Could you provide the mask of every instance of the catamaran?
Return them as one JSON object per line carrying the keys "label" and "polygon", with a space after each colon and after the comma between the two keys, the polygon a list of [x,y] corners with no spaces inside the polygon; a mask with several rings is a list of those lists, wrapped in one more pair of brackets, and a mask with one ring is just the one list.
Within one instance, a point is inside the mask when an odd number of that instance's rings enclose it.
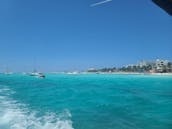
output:
{"label": "catamaran", "polygon": [[28,75],[33,76],[40,78],[45,78],[45,75],[43,73],[37,72],[35,69],[33,72]]}

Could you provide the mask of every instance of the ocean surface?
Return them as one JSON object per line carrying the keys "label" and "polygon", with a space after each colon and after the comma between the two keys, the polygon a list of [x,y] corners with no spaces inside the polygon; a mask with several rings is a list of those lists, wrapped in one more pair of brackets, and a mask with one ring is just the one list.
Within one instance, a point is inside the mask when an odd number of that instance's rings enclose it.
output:
{"label": "ocean surface", "polygon": [[142,75],[103,75],[99,74],[85,75],[49,74],[47,74],[45,79],[36,78],[32,76],[15,74],[9,75],[0,74],[0,129],[172,129],[172,76]]}

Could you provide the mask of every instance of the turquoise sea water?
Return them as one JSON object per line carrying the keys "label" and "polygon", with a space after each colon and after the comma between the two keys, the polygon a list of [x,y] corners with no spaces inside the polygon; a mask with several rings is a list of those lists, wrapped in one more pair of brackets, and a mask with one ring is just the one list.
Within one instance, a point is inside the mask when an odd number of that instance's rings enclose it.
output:
{"label": "turquoise sea water", "polygon": [[97,74],[87,75],[81,75],[49,74],[44,80],[26,75],[6,75],[0,74],[0,129],[172,129],[172,77],[168,76],[142,75],[101,75]]}

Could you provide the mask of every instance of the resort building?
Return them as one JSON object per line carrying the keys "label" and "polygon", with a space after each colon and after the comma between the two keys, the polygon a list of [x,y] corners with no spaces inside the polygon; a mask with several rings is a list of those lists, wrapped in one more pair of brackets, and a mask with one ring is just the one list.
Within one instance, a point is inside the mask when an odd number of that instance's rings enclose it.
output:
{"label": "resort building", "polygon": [[117,71],[124,72],[133,72],[148,73],[171,73],[172,71],[172,62],[171,62],[167,60],[157,59],[153,61],[140,61],[139,63],[135,64],[131,64],[118,68],[109,68],[97,69],[91,68],[86,71],[89,72],[109,72],[107,73],[115,72],[119,72]]}
{"label": "resort building", "polygon": [[137,66],[143,67],[146,66],[150,66],[148,65],[153,66],[155,65],[155,62],[151,61],[143,61],[139,62]]}
{"label": "resort building", "polygon": [[169,61],[167,60],[163,60],[157,59],[155,62],[155,67],[153,67],[157,70],[155,71],[162,72],[167,69]]}

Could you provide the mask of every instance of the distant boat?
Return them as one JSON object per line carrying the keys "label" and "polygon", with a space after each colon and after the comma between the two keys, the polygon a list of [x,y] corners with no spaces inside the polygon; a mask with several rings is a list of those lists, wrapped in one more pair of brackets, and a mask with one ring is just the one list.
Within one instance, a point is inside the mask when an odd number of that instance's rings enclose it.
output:
{"label": "distant boat", "polygon": [[11,72],[4,72],[5,75],[10,75],[14,73]]}
{"label": "distant boat", "polygon": [[39,76],[39,73],[37,72],[33,72],[28,75],[32,76]]}
{"label": "distant boat", "polygon": [[8,67],[6,67],[6,69],[4,73],[5,75],[9,75],[13,74],[13,73],[9,71]]}
{"label": "distant boat", "polygon": [[75,71],[74,72],[70,72],[66,73],[69,74],[76,75],[80,73],[76,71]]}
{"label": "distant boat", "polygon": [[40,78],[45,78],[46,76],[42,73],[40,73],[35,70],[33,70],[35,71],[29,74],[30,76],[34,76]]}
{"label": "distant boat", "polygon": [[45,74],[39,73],[38,77],[41,78],[45,78],[47,76],[43,75]]}

